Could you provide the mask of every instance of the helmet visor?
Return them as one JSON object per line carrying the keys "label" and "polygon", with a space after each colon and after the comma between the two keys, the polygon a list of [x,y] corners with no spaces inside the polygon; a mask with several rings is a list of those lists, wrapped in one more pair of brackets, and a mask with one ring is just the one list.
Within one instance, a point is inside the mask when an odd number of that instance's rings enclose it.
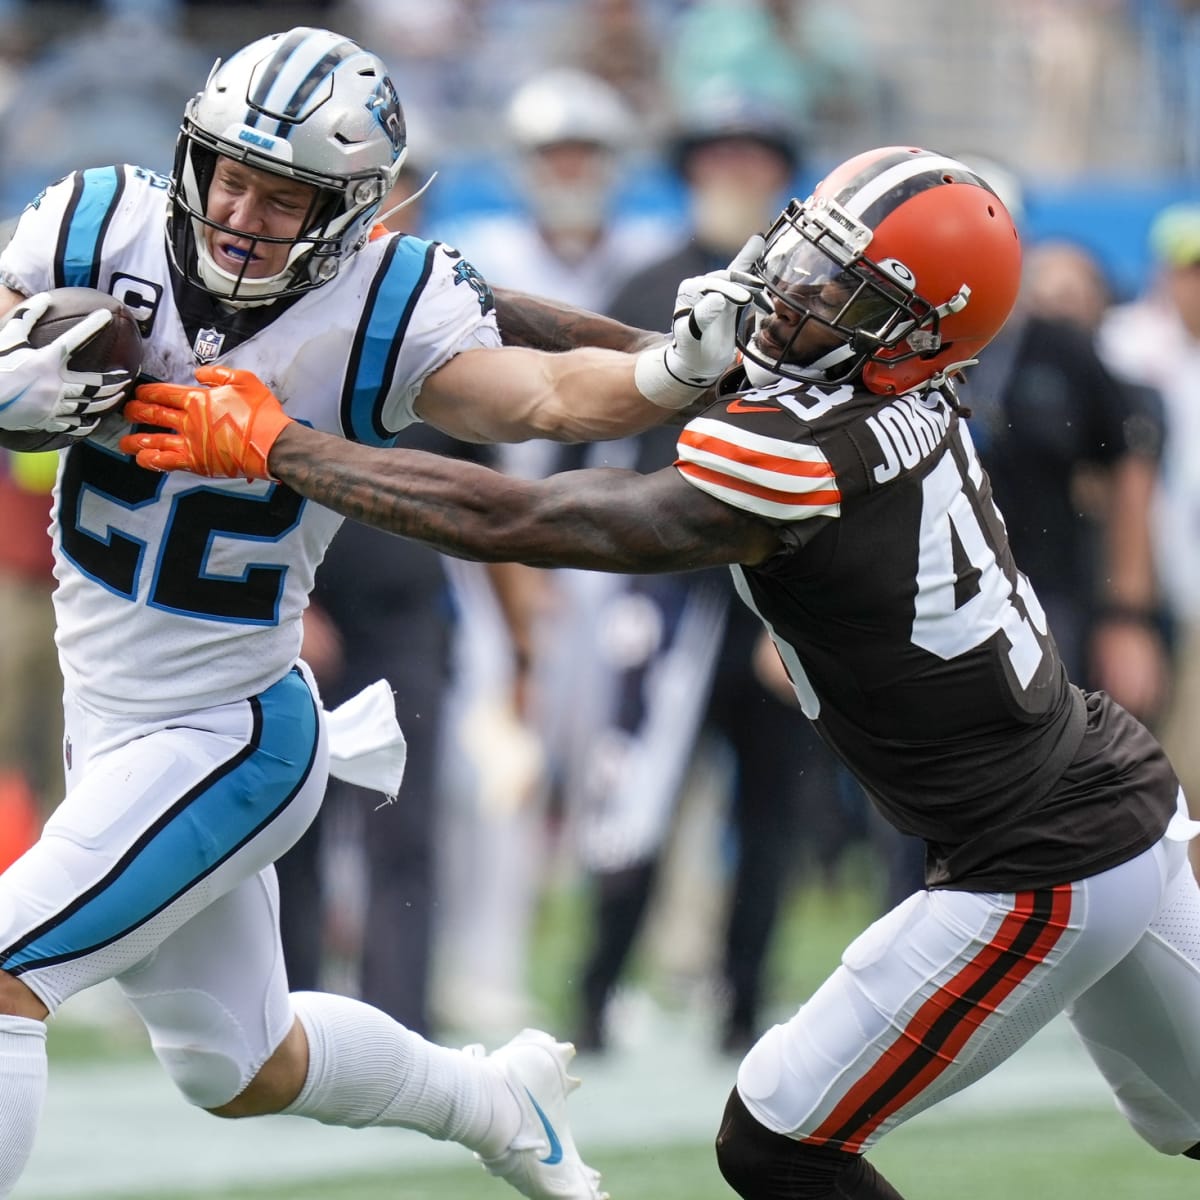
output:
{"label": "helmet visor", "polygon": [[907,308],[911,295],[889,280],[866,259],[847,266],[841,264],[789,222],[768,245],[761,261],[760,272],[771,296],[789,307],[834,329],[848,339],[856,334],[865,335],[878,342],[884,341],[893,330],[899,312]]}

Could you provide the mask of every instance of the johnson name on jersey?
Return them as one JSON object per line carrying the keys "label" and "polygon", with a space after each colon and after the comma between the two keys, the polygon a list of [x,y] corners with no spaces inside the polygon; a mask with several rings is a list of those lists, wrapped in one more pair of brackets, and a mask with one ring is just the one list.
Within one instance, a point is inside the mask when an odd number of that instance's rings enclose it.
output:
{"label": "johnson name on jersey", "polygon": [[[415,418],[412,405],[425,378],[461,349],[500,344],[488,285],[453,249],[412,237],[388,234],[370,240],[329,283],[289,301],[235,310],[183,283],[171,268],[164,237],[167,178],[134,166],[78,171],[46,190],[27,208],[0,259],[0,282],[25,294],[67,285],[97,287],[116,296],[133,312],[147,341],[143,377],[189,384],[198,365],[214,363],[252,370],[280,397],[288,414],[316,428],[370,444],[387,445]],[[75,690],[86,684],[89,700],[118,712],[149,713],[185,711],[254,694],[281,677],[299,654],[302,615],[315,572],[342,518],[269,481],[202,479],[183,472],[163,475],[143,470],[115,448],[125,427],[118,417],[61,456],[53,514],[58,640],[66,683]]]}

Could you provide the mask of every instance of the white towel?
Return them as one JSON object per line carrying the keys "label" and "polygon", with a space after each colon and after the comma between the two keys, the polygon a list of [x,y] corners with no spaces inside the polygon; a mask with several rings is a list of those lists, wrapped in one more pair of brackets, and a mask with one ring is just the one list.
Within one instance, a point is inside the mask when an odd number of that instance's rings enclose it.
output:
{"label": "white towel", "polygon": [[389,802],[395,799],[403,777],[407,751],[406,742],[396,716],[393,690],[387,680],[380,679],[327,713],[330,753],[330,774],[339,779],[384,794]]}
{"label": "white towel", "polygon": [[1165,836],[1170,840],[1182,842],[1191,840],[1200,834],[1200,821],[1190,819],[1182,787],[1177,795],[1177,811],[1172,817],[1166,830]]}

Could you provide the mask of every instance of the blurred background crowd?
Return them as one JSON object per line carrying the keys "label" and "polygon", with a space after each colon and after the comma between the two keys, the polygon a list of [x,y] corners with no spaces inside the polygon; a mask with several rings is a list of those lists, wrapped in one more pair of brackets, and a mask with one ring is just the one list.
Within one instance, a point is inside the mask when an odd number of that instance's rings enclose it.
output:
{"label": "blurred background crowd", "polygon": [[[1200,5],[1189,0],[908,0],[390,0],[298,4],[163,0],[0,0],[0,223],[67,170],[127,161],[168,172],[181,110],[216,58],[267,32],[313,23],[349,33],[388,61],[408,118],[410,154],[396,202],[436,180],[388,224],[456,245],[490,282],[552,296],[652,329],[666,326],[679,279],[718,267],[832,164],[870,146],[906,142],[969,160],[1007,201],[1027,239],[1027,285],[1019,309],[970,377],[971,425],[1022,566],[1030,575],[1076,682],[1105,688],[1165,737],[1185,784],[1200,791],[1200,512],[1200,258]],[[856,889],[876,912],[921,884],[921,850],[881,827],[856,786],[807,733],[776,659],[720,571],[643,580],[459,563],[347,523],[320,573],[304,647],[331,706],[381,675],[393,685],[410,747],[408,775],[397,803],[335,783],[320,821],[280,865],[286,955],[294,988],[320,985],[360,995],[421,1032],[489,1037],[543,1019],[548,991],[562,1000],[552,1022],[596,1054],[622,1046],[645,1006],[703,1008],[716,1048],[738,1053],[776,1016],[770,964],[805,947],[778,945],[781,918],[799,888]],[[18,854],[62,789],[47,516],[54,458],[5,454],[0,470],[0,862]],[[591,463],[655,470],[673,460],[670,429],[603,446],[468,448],[415,429],[403,443],[474,457],[527,476]],[[546,910],[569,912],[547,952]],[[538,984],[538,952],[557,982]]]}

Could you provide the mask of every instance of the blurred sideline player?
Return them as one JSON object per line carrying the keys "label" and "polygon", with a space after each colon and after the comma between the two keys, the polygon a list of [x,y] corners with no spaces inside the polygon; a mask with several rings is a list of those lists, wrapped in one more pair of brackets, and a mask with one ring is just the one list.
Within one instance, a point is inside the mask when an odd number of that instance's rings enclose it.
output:
{"label": "blurred sideline player", "polygon": [[[437,1008],[456,1026],[506,1029],[531,1007],[525,970],[538,895],[547,875],[547,859],[559,846],[570,855],[573,822],[589,756],[601,735],[601,697],[611,678],[598,651],[598,628],[613,581],[592,572],[539,572],[541,618],[531,628],[528,727],[515,729],[503,712],[508,697],[496,684],[509,670],[505,647],[478,625],[459,639],[466,687],[456,687],[455,760],[446,763],[457,804],[449,812],[455,826],[445,848],[448,889],[442,914],[441,963]],[[516,202],[510,211],[465,219],[448,236],[469,247],[473,264],[492,282],[602,313],[629,275],[678,239],[674,227],[662,219],[629,214],[617,203],[642,140],[636,117],[616,87],[588,71],[558,65],[537,73],[513,91],[503,110],[498,151]],[[570,466],[609,461],[628,450],[624,443],[568,446],[539,439],[502,447],[498,463],[514,475],[537,476]],[[464,596],[478,590],[478,564],[454,563],[448,568]],[[476,747],[485,747],[492,764],[482,773],[469,766]],[[674,290],[648,327],[656,326],[673,301]],[[563,826],[547,819],[547,809],[566,818]],[[561,843],[554,836],[560,827],[569,834]],[[539,741],[523,750],[531,732]]]}
{"label": "blurred sideline player", "polygon": [[[850,158],[778,217],[753,268],[771,308],[748,307],[735,335],[745,359],[719,383],[716,401],[682,429],[677,463],[653,475],[587,470],[522,484],[454,460],[352,446],[286,420],[267,388],[247,374],[215,390],[164,384],[141,387],[133,415],[176,431],[125,439],[148,466],[271,476],[351,515],[460,554],[649,573],[729,562],[739,594],[771,631],[804,711],[894,824],[928,842],[927,885],[871,926],[845,950],[840,966],[788,1021],[769,1030],[744,1057],[717,1136],[718,1166],[744,1200],[896,1200],[900,1193],[863,1156],[892,1129],[990,1072],[1058,1014],[1066,1014],[1134,1130],[1160,1153],[1200,1159],[1200,888],[1188,867],[1187,843],[1197,832],[1168,759],[1147,729],[1106,695],[1071,685],[1030,582],[1016,567],[952,381],[994,336],[1015,304],[1020,278],[1019,237],[1003,204],[980,176],[953,158],[909,147],[885,147]],[[229,420],[258,448],[235,465],[207,451],[212,428]]]}
{"label": "blurred sideline player", "polygon": [[[260,39],[217,66],[186,110],[171,178],[129,165],[69,174],[30,203],[0,261],[0,304],[7,313],[0,358],[0,429],[65,437],[55,495],[56,619],[66,693],[67,794],[37,844],[0,877],[0,1196],[11,1193],[30,1153],[46,1087],[45,1018],[73,993],[113,977],[147,1026],[158,1059],[188,1102],[227,1117],[287,1112],[342,1126],[399,1125],[465,1145],[527,1197],[599,1197],[598,1175],[581,1161],[565,1122],[570,1046],[529,1030],[489,1057],[434,1046],[370,1006],[342,996],[289,992],[279,942],[275,859],[300,836],[321,804],[331,755],[370,767],[373,745],[332,745],[312,675],[299,658],[302,616],[315,569],[341,520],[282,486],[159,477],[115,449],[126,421],[113,410],[129,380],[122,372],[76,373],[64,365],[71,351],[107,319],[97,312],[42,350],[26,340],[55,285],[109,288],[142,322],[147,376],[177,382],[254,366],[312,427],[384,447],[416,419],[466,441],[617,436],[643,428],[699,395],[727,363],[735,300],[749,295],[725,276],[690,282],[678,339],[627,356],[600,349],[553,355],[500,347],[490,287],[458,253],[437,243],[372,231],[405,154],[404,114],[381,61],[338,33],[301,27]],[[376,772],[373,784],[392,791],[396,778]]]}
{"label": "blurred sideline player", "polygon": [[[334,777],[318,816],[295,845],[275,863],[280,889],[280,924],[289,982],[293,990],[316,990],[321,983],[362,999],[425,1037],[437,1023],[429,1011],[436,953],[453,897],[447,895],[446,860],[458,856],[461,830],[449,826],[450,814],[460,806],[441,763],[448,743],[456,745],[456,641],[474,636],[483,624],[498,657],[508,656],[515,668],[507,699],[514,709],[532,614],[527,582],[542,574],[516,564],[468,565],[411,542],[400,548],[382,532],[351,522],[342,524],[316,574],[314,591],[305,614],[303,652],[329,705],[344,701],[382,675],[392,686],[406,745],[402,802],[381,808],[379,794]],[[409,147],[393,188],[381,206],[384,225],[396,232],[424,234],[422,192],[432,175],[433,130],[405,110]],[[455,440],[426,424],[414,424],[400,434],[395,444],[489,462],[494,449]],[[459,569],[481,573],[480,597],[449,577]],[[493,627],[492,611],[506,618]]]}
{"label": "blurred sideline player", "polygon": [[[807,728],[796,726],[793,696],[783,700],[757,667],[778,660],[753,614],[736,600],[728,570],[715,570],[623,579],[614,576],[592,641],[611,666],[600,678],[608,705],[580,769],[579,854],[589,873],[591,904],[590,944],[578,991],[579,1023],[574,1040],[580,1049],[604,1050],[610,1039],[609,1004],[654,902],[664,914],[666,931],[654,944],[654,969],[686,978],[714,962],[720,1047],[741,1054],[760,1034],[765,969],[779,908],[804,850],[824,861],[832,857],[838,810],[829,754]],[[787,195],[800,167],[800,139],[792,113],[750,84],[718,80],[692,92],[670,140],[671,159],[685,185],[691,228],[686,244],[631,275],[606,311],[631,327],[646,327],[672,302],[678,279],[706,272],[728,261],[750,234],[766,226]],[[661,887],[668,836],[690,817],[684,785],[698,752],[715,743],[728,752],[731,780],[717,827],[725,836],[713,852],[730,864],[692,865],[675,891]],[[674,462],[677,431],[664,425],[631,439],[633,469],[648,474]],[[720,892],[711,934],[701,916],[712,892]],[[699,938],[713,946],[700,965],[694,947]]]}

